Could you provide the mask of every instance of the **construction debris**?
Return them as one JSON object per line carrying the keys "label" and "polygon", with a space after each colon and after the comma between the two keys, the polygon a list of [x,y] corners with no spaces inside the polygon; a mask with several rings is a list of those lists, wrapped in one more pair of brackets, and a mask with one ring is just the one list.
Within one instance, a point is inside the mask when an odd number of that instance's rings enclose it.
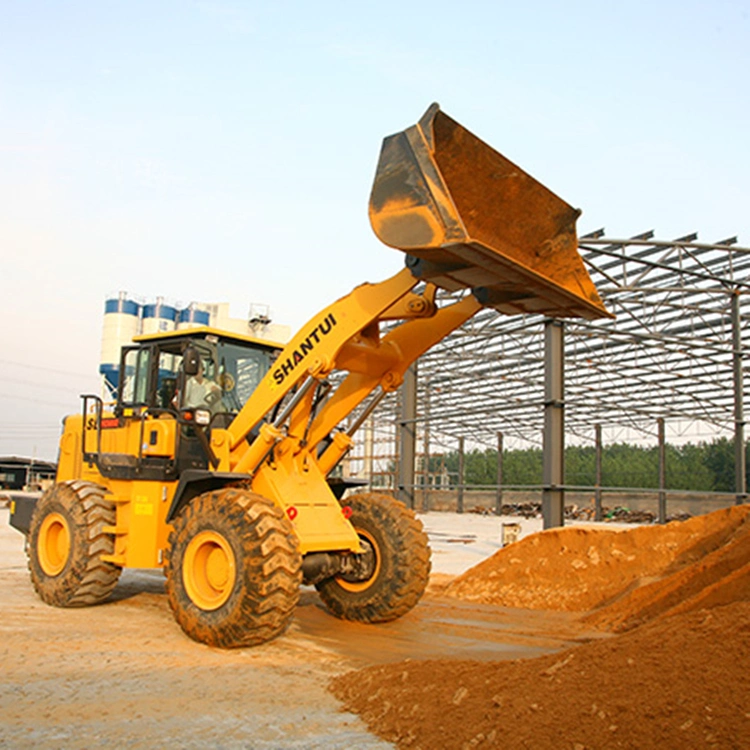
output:
{"label": "construction debris", "polygon": [[[633,509],[618,505],[613,507],[603,506],[601,512],[601,520],[605,522],[633,523],[648,524],[656,522],[657,518],[656,514],[650,511]],[[499,515],[495,509],[482,506],[476,506],[470,509],[469,512],[481,515],[519,516],[526,518],[542,518],[542,504],[538,502],[526,502],[524,503],[507,503],[502,505]],[[572,520],[595,521],[596,511],[593,505],[581,507],[575,504],[571,504],[564,507],[564,516],[566,520]],[[679,520],[686,520],[691,517],[689,513],[679,512],[667,517],[666,521]]]}

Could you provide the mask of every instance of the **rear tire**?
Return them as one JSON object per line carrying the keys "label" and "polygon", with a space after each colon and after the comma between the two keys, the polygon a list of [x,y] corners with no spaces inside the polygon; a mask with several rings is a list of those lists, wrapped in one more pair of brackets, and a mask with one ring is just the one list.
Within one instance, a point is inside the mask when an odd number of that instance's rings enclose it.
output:
{"label": "rear tire", "polygon": [[387,494],[355,494],[343,502],[352,509],[350,521],[361,538],[371,545],[375,555],[375,570],[367,581],[348,581],[344,576],[334,576],[315,585],[329,612],[342,619],[373,623],[390,621],[404,615],[418,603],[428,583],[430,570],[430,553],[427,537],[413,512]]}
{"label": "rear tire", "polygon": [[44,493],[36,505],[31,518],[27,551],[32,582],[37,593],[45,603],[59,607],[79,607],[95,605],[107,599],[117,583],[122,568],[100,559],[102,554],[114,554],[114,536],[104,531],[104,526],[114,526],[116,514],[114,504],[105,498],[105,488],[90,482],[74,480],[55,484]]}
{"label": "rear tire", "polygon": [[187,635],[197,641],[216,647],[233,648],[257,645],[278,636],[288,626],[299,599],[299,588],[302,578],[298,541],[290,522],[281,509],[264,497],[242,489],[224,488],[195,497],[175,519],[170,537],[166,588],[170,605],[176,620]]}

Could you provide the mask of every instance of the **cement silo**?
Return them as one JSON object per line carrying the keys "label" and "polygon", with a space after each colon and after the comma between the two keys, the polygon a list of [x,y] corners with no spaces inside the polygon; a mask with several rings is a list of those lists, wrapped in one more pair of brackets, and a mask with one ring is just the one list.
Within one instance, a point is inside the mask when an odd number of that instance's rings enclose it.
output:
{"label": "cement silo", "polygon": [[165,304],[162,297],[157,297],[156,303],[143,305],[142,325],[141,334],[147,334],[161,333],[175,330],[176,320],[178,316],[178,312],[176,308]]}
{"label": "cement silo", "polygon": [[177,324],[177,329],[182,330],[197,327],[210,325],[210,314],[207,310],[200,309],[196,303],[192,303],[180,311]]}
{"label": "cement silo", "polygon": [[120,292],[117,297],[106,298],[103,325],[100,365],[99,371],[107,388],[114,393],[117,389],[119,377],[120,351],[122,346],[132,342],[133,337],[141,332],[141,324],[142,306],[137,302],[128,298],[126,292]]}

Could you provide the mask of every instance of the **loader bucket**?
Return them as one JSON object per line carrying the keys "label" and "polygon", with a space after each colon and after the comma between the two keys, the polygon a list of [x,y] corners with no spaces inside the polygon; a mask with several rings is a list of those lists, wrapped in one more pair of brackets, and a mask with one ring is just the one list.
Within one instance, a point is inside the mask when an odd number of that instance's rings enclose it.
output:
{"label": "loader bucket", "polygon": [[407,264],[415,275],[451,291],[470,287],[481,303],[507,314],[537,313],[555,317],[611,318],[604,306],[578,252],[575,224],[579,212],[441,111],[434,103],[416,125],[384,139],[370,200],[370,221],[377,236],[386,244],[408,253]]}

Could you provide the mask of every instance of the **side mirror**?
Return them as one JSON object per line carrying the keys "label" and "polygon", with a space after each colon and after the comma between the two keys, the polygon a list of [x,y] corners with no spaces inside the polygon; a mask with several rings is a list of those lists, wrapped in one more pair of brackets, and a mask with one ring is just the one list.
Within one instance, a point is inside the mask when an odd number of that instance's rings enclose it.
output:
{"label": "side mirror", "polygon": [[201,358],[198,350],[192,346],[188,346],[183,353],[183,365],[182,365],[185,375],[189,376],[193,376],[197,375],[200,369]]}

